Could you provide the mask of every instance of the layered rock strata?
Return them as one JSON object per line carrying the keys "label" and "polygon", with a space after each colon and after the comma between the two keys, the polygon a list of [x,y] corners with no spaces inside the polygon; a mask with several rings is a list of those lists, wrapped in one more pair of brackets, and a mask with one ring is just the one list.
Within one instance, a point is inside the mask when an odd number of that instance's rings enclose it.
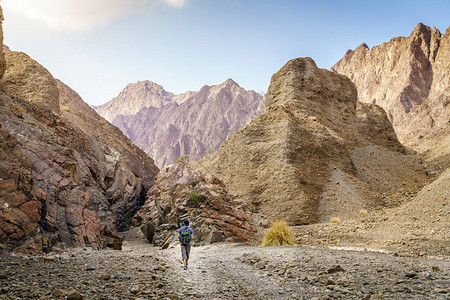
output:
{"label": "layered rock strata", "polygon": [[442,155],[447,157],[446,162],[450,161],[450,130],[449,126],[450,118],[450,76],[448,72],[450,65],[450,27],[443,35],[438,29],[429,27],[419,23],[412,33],[407,37],[398,37],[370,49],[365,43],[353,50],[349,50],[342,59],[333,66],[332,70],[350,78],[357,88],[359,100],[366,103],[374,103],[384,108],[401,142],[423,152],[427,151],[421,147],[429,138],[439,143],[431,143],[429,148],[448,148]]}
{"label": "layered rock strata", "polygon": [[357,216],[360,210],[372,210],[378,207],[398,205],[401,191],[415,190],[426,182],[427,178],[416,157],[405,155],[405,150],[397,139],[394,131],[384,111],[375,105],[358,103],[356,90],[350,80],[344,76],[317,68],[313,60],[309,58],[298,58],[290,61],[273,76],[266,97],[266,111],[222,144],[217,152],[193,164],[194,167],[217,176],[253,210],[273,220],[284,217],[292,224],[305,224],[326,221],[335,216],[350,218]]}
{"label": "layered rock strata", "polygon": [[143,108],[137,113],[133,115],[118,115],[113,119],[112,124],[118,127],[135,143],[151,156],[155,158],[156,164],[160,167],[172,164],[182,155],[190,155],[191,162],[197,160],[217,150],[223,141],[235,133],[254,118],[264,111],[263,96],[253,91],[247,91],[232,80],[230,79],[221,84],[213,86],[205,86],[198,92],[182,94],[188,97],[179,104],[173,101],[159,108],[152,106]]}
{"label": "layered rock strata", "polygon": [[148,199],[142,208],[134,218],[136,226],[142,224],[141,228],[149,242],[166,248],[177,236],[173,234],[183,223],[185,219],[190,220],[194,233],[194,240],[196,245],[207,244],[217,242],[246,242],[257,231],[250,216],[245,213],[241,206],[236,204],[235,197],[228,192],[222,182],[213,176],[206,176],[199,172],[191,169],[182,163],[178,163],[166,168],[157,176],[155,184],[148,193]]}
{"label": "layered rock strata", "polygon": [[[56,81],[46,69],[23,53],[6,52],[6,69],[0,68],[0,74],[5,73],[1,81],[0,104],[0,250],[15,250],[26,253],[49,251],[56,247],[77,246],[120,249],[122,241],[117,231],[127,228],[129,220],[145,200],[145,195],[158,171],[152,160],[117,129],[90,109],[75,92],[62,83]],[[2,59],[3,53],[1,47],[0,54]]]}

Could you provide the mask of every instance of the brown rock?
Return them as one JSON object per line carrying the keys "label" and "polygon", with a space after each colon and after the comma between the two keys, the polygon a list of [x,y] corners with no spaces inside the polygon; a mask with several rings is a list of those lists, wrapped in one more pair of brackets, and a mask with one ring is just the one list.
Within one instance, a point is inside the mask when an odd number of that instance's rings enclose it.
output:
{"label": "brown rock", "polygon": [[39,219],[38,209],[38,205],[36,201],[30,201],[20,206],[20,208],[27,216],[31,221],[37,223]]}
{"label": "brown rock", "polygon": [[256,231],[251,218],[233,204],[233,197],[226,190],[223,184],[217,179],[207,181],[216,183],[208,183],[203,174],[190,168],[184,164],[178,163],[164,169],[156,178],[155,186],[147,194],[148,199],[136,216],[145,221],[141,229],[148,240],[162,247],[167,247],[174,237],[174,232],[181,226],[184,219],[189,219],[194,232],[194,240],[197,245],[224,241],[231,242],[247,242]]}
{"label": "brown rock", "polygon": [[[3,81],[6,92],[14,97],[0,93],[0,214],[0,242],[10,249],[26,254],[51,251],[53,246],[91,246],[95,248],[106,248],[121,249],[122,238],[116,233],[121,229],[126,229],[132,216],[140,205],[158,170],[151,159],[120,132],[97,114],[72,90],[61,82],[56,82],[48,71],[23,53],[8,52],[7,69]],[[62,106],[71,107],[58,114],[60,101]]]}
{"label": "brown rock", "polygon": [[55,112],[59,111],[58,91],[55,80],[49,71],[32,59],[25,53],[12,51],[5,53],[6,66],[6,70],[2,80],[3,88],[7,94],[34,103],[39,103],[47,105]]}
{"label": "brown rock", "polygon": [[[412,33],[407,37],[399,37],[370,49],[364,44],[352,51],[348,51],[342,59],[332,67],[333,71],[348,76],[358,89],[359,100],[366,103],[374,103],[384,108],[401,142],[423,152],[429,151],[445,158],[447,164],[450,156],[450,145],[448,124],[450,117],[450,108],[449,104],[450,94],[450,77],[448,73],[450,66],[450,28],[442,35],[438,29],[429,27],[419,23]],[[438,142],[424,144],[424,141],[431,140]],[[435,159],[434,155],[427,154]]]}
{"label": "brown rock", "polygon": [[[267,110],[236,134],[223,143],[217,152],[193,164],[194,167],[218,177],[253,210],[262,214],[272,220],[284,218],[292,224],[305,224],[328,220],[337,215],[352,217],[358,217],[358,211],[366,207],[375,208],[384,205],[379,192],[396,193],[395,189],[388,185],[379,186],[355,170],[363,169],[364,160],[359,158],[370,156],[374,151],[392,156],[403,171],[395,173],[383,172],[383,176],[396,182],[415,178],[414,189],[417,185],[424,184],[426,177],[420,167],[402,154],[406,151],[397,140],[385,114],[382,110],[372,105],[358,104],[356,90],[350,80],[344,76],[317,68],[313,60],[309,58],[291,60],[272,77],[266,98]],[[384,161],[374,156],[371,161],[380,170],[387,167]],[[366,168],[373,178],[382,176]]]}

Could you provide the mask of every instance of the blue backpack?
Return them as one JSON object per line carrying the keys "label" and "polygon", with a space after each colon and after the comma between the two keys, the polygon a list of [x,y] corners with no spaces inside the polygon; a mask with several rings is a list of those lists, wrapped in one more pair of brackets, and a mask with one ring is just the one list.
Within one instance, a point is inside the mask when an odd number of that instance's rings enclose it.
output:
{"label": "blue backpack", "polygon": [[191,234],[189,228],[190,227],[184,227],[181,229],[180,236],[180,242],[184,245],[189,245],[191,240]]}

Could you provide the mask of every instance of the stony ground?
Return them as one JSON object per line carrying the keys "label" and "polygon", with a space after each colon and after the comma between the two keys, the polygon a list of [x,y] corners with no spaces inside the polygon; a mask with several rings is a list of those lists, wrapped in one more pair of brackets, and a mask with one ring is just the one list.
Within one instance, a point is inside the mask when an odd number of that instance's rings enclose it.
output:
{"label": "stony ground", "polygon": [[340,250],[317,247],[294,246],[286,247],[259,247],[240,244],[216,244],[193,248],[189,269],[183,270],[178,246],[163,250],[152,247],[141,240],[126,241],[122,251],[95,251],[79,249],[71,249],[59,254],[32,257],[10,256],[0,256],[0,299],[193,299],[399,299],[450,299],[450,260],[440,259],[401,257],[377,252],[365,251]]}

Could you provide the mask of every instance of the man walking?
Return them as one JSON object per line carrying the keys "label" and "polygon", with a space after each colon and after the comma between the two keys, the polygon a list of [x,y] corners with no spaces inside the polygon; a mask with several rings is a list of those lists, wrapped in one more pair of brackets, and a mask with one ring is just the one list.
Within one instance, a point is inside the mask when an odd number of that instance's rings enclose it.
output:
{"label": "man walking", "polygon": [[180,240],[181,250],[183,262],[183,268],[186,270],[188,267],[188,263],[191,245],[191,241],[193,238],[193,232],[192,228],[189,227],[189,222],[188,220],[184,220],[184,225],[186,226],[181,227],[178,232],[178,239]]}

